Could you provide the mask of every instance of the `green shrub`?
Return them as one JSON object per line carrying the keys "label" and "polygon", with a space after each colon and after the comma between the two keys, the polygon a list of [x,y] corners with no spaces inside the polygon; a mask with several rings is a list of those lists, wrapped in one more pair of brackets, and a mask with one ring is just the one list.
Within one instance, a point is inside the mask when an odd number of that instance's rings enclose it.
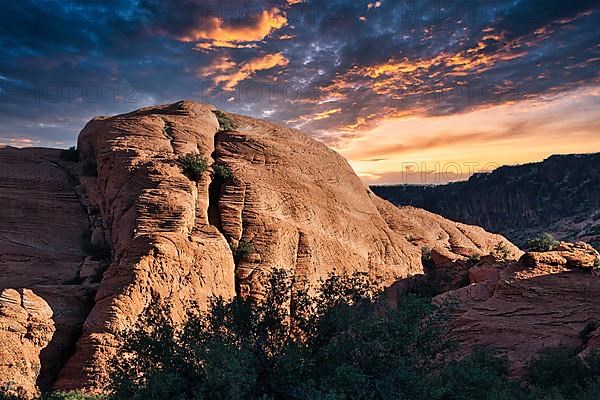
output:
{"label": "green shrub", "polygon": [[172,131],[171,124],[166,124],[163,128],[163,135],[171,141],[175,140],[174,139],[174,138],[171,134],[171,129]]}
{"label": "green shrub", "polygon": [[600,377],[596,377],[587,381],[583,388],[581,388],[580,393],[575,394],[579,396],[575,400],[596,400],[600,399]]}
{"label": "green shrub", "polygon": [[0,382],[0,400],[20,400],[25,397],[25,393],[22,388],[18,388],[10,382]]}
{"label": "green shrub", "polygon": [[179,156],[177,160],[181,166],[184,173],[190,179],[194,181],[199,181],[203,173],[207,171],[209,166],[207,160],[199,154],[193,153],[189,153],[184,155]]}
{"label": "green shrub", "polygon": [[78,162],[79,160],[79,155],[77,149],[73,146],[68,149],[64,150],[61,151],[60,156],[61,159],[68,162]]}
{"label": "green shrub", "polygon": [[479,254],[473,254],[469,256],[468,259],[469,262],[475,264],[481,261],[481,255]]}
{"label": "green shrub", "polygon": [[508,259],[511,255],[512,254],[510,250],[507,245],[503,242],[499,242],[494,248],[493,250],[493,254],[500,258],[504,260]]}
{"label": "green shrub", "polygon": [[[430,302],[414,296],[403,298],[401,308],[383,310],[374,318],[375,291],[363,274],[347,278],[331,277],[313,292],[299,291],[291,298],[292,279],[282,271],[274,271],[266,286],[263,299],[259,301],[240,297],[227,301],[220,298],[213,299],[208,313],[191,313],[187,322],[180,328],[175,327],[169,317],[169,310],[155,304],[149,308],[138,325],[120,338],[122,344],[112,365],[114,370],[110,386],[114,399],[182,399],[240,400],[279,399],[285,400],[326,399],[421,399],[442,400],[428,378],[446,347],[440,339],[445,320]],[[291,304],[290,308],[281,305]]]}
{"label": "green shrub", "polygon": [[433,260],[432,262],[431,252],[432,252],[431,248],[427,246],[423,246],[421,249],[421,258],[423,266],[428,268],[433,266]]}
{"label": "green shrub", "polygon": [[598,400],[600,392],[600,357],[591,354],[586,360],[577,359],[576,350],[556,349],[545,352],[529,364],[525,380],[509,379],[507,359],[491,349],[479,349],[459,360],[452,351],[454,347],[443,339],[449,321],[448,310],[436,307],[428,300],[412,295],[401,297],[397,307],[384,307],[379,301],[379,292],[370,284],[366,274],[356,274],[350,277],[331,276],[319,286],[292,292],[293,280],[280,269],[270,275],[261,300],[239,297],[229,300],[213,298],[207,311],[201,313],[199,307],[192,305],[186,322],[181,326],[174,325],[168,308],[153,302],[133,329],[119,336],[120,347],[111,363],[110,398],[116,400],[196,400],[200,399],[221,400],[478,400]]}
{"label": "green shrub", "polygon": [[600,270],[600,257],[596,258],[596,259],[594,263],[593,269]]}
{"label": "green shrub", "polygon": [[600,358],[597,353],[592,353],[584,359],[578,358],[578,350],[564,347],[546,349],[528,364],[526,379],[530,385],[544,391],[552,391],[558,393],[565,398],[580,398],[577,393],[584,391],[590,382],[600,376]]}
{"label": "green shrub", "polygon": [[230,179],[233,175],[232,171],[231,170],[227,165],[221,164],[214,164],[213,166],[213,170],[216,178],[222,181],[224,181]]}
{"label": "green shrub", "polygon": [[519,399],[523,392],[519,385],[506,379],[508,371],[508,360],[492,349],[486,348],[479,348],[464,359],[450,361],[437,377],[435,385],[443,391],[442,398],[452,400],[488,400],[492,394],[495,398],[508,400]]}
{"label": "green shrub", "polygon": [[23,397],[12,394],[9,392],[4,393],[0,392],[0,400],[22,400],[25,398]]}
{"label": "green shrub", "polygon": [[97,165],[97,164],[96,160],[90,159],[88,159],[83,163],[82,168],[82,174],[83,176],[94,177],[98,176]]}
{"label": "green shrub", "polygon": [[232,131],[236,129],[237,129],[237,125],[234,120],[225,113],[223,111],[217,110],[212,111],[215,115],[219,123],[220,128],[220,131]]}
{"label": "green shrub", "polygon": [[233,252],[234,258],[236,261],[247,260],[255,251],[254,245],[250,242],[241,241],[236,245],[230,245]]}
{"label": "green shrub", "polygon": [[560,243],[549,233],[544,233],[539,236],[535,238],[528,241],[527,247],[529,251],[538,252],[545,252],[554,250]]}

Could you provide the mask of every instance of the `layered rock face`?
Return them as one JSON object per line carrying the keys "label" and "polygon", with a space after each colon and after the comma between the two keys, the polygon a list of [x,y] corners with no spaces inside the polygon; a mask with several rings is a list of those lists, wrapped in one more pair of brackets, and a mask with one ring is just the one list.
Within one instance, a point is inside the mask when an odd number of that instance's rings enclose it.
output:
{"label": "layered rock face", "polygon": [[82,234],[88,225],[88,219],[75,191],[75,182],[60,159],[58,150],[0,148],[0,290],[3,294],[0,301],[3,335],[8,335],[0,339],[0,364],[8,368],[0,371],[1,382],[10,381],[15,388],[22,388],[28,396],[35,394],[36,381],[43,388],[48,388],[66,359],[72,352],[83,323],[91,307],[95,288],[82,280],[79,273],[86,257],[80,246]]}
{"label": "layered rock face", "polygon": [[115,333],[133,326],[139,315],[154,299],[172,306],[174,320],[181,320],[192,301],[204,307],[211,296],[235,296],[234,262],[228,243],[216,227],[208,222],[210,174],[205,174],[197,184],[186,177],[176,160],[178,155],[194,152],[209,158],[214,150],[214,137],[219,125],[209,106],[190,103],[182,103],[170,107],[158,107],[112,118],[96,118],[88,124],[79,137],[78,147],[83,171],[81,182],[91,208],[98,213],[100,226],[112,248],[112,262],[104,275],[95,300],[95,305],[85,323],[75,354],[63,369],[54,387],[61,389],[93,389],[101,387],[116,344]]}
{"label": "layered rock face", "polygon": [[600,278],[596,268],[600,254],[585,243],[562,243],[555,251],[540,253],[530,253],[523,255],[518,263],[504,263],[485,260],[470,270],[472,285],[439,296],[434,300],[441,304],[450,299],[458,304],[458,314],[453,326],[450,336],[460,342],[465,352],[475,347],[490,346],[502,351],[509,357],[514,373],[519,374],[530,359],[544,349],[562,346],[587,350],[591,347],[600,348],[598,337],[600,325]]}
{"label": "layered rock face", "polygon": [[[331,273],[338,274],[365,272],[379,285],[387,286],[400,279],[423,273],[422,248],[429,247],[448,259],[461,261],[474,254],[488,255],[500,242],[517,255],[519,250],[500,236],[487,233],[483,229],[451,222],[428,212],[410,207],[400,209],[380,199],[364,186],[343,158],[325,146],[296,131],[271,123],[234,115],[227,115],[238,125],[236,131],[219,131],[219,123],[210,105],[184,101],[175,104],[148,108],[116,117],[100,117],[91,121],[80,134],[78,145],[80,162],[59,167],[76,175],[81,183],[68,195],[79,210],[55,210],[82,216],[76,228],[71,226],[77,243],[85,227],[89,225],[87,253],[96,253],[95,260],[76,249],[72,267],[67,259],[53,269],[72,268],[78,278],[74,287],[96,290],[93,309],[87,316],[74,353],[63,368],[54,386],[59,389],[97,389],[102,387],[117,341],[115,334],[134,325],[146,306],[156,299],[172,306],[174,320],[181,320],[192,301],[204,308],[210,296],[261,295],[262,283],[273,269],[284,269],[292,275],[297,288],[317,282]],[[183,173],[177,157],[194,152],[206,158],[211,167],[195,182]],[[27,279],[9,279],[14,273],[5,273],[3,284],[10,288],[31,287],[37,282],[48,282],[60,275],[40,267],[39,271],[31,269]],[[61,308],[66,303],[48,301],[58,330],[58,317],[54,307]],[[228,167],[232,176],[217,176],[214,171],[216,165]],[[255,250],[242,256],[231,248],[249,246]],[[13,261],[9,261],[0,273],[19,269]],[[36,236],[42,241],[56,234],[43,231]],[[15,252],[22,258],[31,250],[24,248]],[[19,224],[11,224],[12,228],[19,233]]]}

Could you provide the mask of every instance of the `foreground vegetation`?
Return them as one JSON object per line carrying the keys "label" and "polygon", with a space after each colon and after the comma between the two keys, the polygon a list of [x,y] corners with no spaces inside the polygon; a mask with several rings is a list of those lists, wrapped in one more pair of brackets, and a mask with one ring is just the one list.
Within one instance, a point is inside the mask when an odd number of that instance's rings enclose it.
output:
{"label": "foreground vegetation", "polygon": [[[168,310],[157,305],[150,308],[137,326],[121,338],[122,346],[112,364],[113,372],[110,385],[110,399],[149,400],[410,400],[600,400],[600,357],[591,354],[585,361],[576,357],[576,350],[556,349],[548,351],[532,362],[523,380],[510,380],[507,375],[507,360],[490,350],[479,349],[460,361],[453,357],[454,346],[440,339],[448,323],[447,310],[434,307],[429,300],[410,295],[401,299],[399,307],[387,308],[377,303],[377,294],[362,275],[345,278],[331,277],[312,294],[305,292],[289,297],[291,282],[283,272],[276,272],[271,279],[262,302],[239,298],[229,301],[214,299],[208,313],[190,313],[188,322],[182,327],[173,326]],[[76,394],[64,394],[51,400],[84,400]]]}
{"label": "foreground vegetation", "polygon": [[528,251],[541,252],[546,252],[554,250],[559,246],[560,242],[555,239],[551,234],[547,233],[543,233],[538,236],[528,241],[527,246]]}

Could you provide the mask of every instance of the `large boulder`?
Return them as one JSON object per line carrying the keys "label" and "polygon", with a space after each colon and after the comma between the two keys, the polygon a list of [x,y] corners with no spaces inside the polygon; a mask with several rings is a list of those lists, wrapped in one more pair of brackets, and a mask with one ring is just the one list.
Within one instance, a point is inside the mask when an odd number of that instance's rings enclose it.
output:
{"label": "large boulder", "polygon": [[[94,308],[87,320],[75,354],[63,370],[56,387],[65,389],[101,387],[107,371],[107,362],[114,352],[115,333],[130,326],[155,296],[173,306],[175,320],[181,318],[191,299],[203,305],[213,295],[228,297],[239,295],[260,296],[263,282],[275,267],[292,273],[297,288],[316,283],[330,274],[365,272],[382,287],[399,279],[422,273],[421,248],[427,246],[444,248],[449,254],[453,251],[489,253],[500,241],[519,252],[501,236],[489,234],[482,229],[454,223],[427,212],[413,208],[399,209],[375,196],[358,178],[345,159],[322,144],[297,131],[269,122],[228,114],[237,126],[236,131],[221,131],[211,105],[184,101],[172,105],[152,107],[121,116],[96,118],[81,132],[78,145],[83,162],[96,162],[98,176],[81,178],[89,199],[100,211],[105,230],[114,248],[114,259],[101,284]],[[190,180],[177,162],[178,156],[198,152],[209,164],[225,166],[232,172],[232,177],[218,177],[211,169],[196,182]],[[255,252],[240,257],[233,249],[242,244]]]}
{"label": "large boulder", "polygon": [[521,260],[522,264],[530,268],[538,268],[541,266],[545,266],[561,268],[581,269],[590,271],[599,265],[600,259],[599,253],[590,245],[584,242],[570,243],[564,242],[560,242],[558,246],[551,251],[543,252],[531,252],[524,255]]}

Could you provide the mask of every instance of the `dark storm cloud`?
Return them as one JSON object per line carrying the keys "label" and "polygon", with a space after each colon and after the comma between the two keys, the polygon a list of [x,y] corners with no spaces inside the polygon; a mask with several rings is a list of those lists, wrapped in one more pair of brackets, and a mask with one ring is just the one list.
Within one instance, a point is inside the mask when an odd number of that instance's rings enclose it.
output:
{"label": "dark storm cloud", "polygon": [[[41,1],[2,1],[0,11],[0,114],[4,123],[0,129],[0,143],[25,136],[43,143],[72,142],[86,120],[96,115],[124,112],[150,104],[168,102],[186,98],[209,101],[225,109],[291,123],[328,142],[349,138],[358,130],[383,117],[416,113],[439,115],[458,112],[481,105],[517,101],[598,81],[599,34],[599,1],[539,1],[535,0],[463,1],[342,0],[297,2],[288,0],[228,1],[181,0]],[[335,137],[325,132],[341,130]]]}

